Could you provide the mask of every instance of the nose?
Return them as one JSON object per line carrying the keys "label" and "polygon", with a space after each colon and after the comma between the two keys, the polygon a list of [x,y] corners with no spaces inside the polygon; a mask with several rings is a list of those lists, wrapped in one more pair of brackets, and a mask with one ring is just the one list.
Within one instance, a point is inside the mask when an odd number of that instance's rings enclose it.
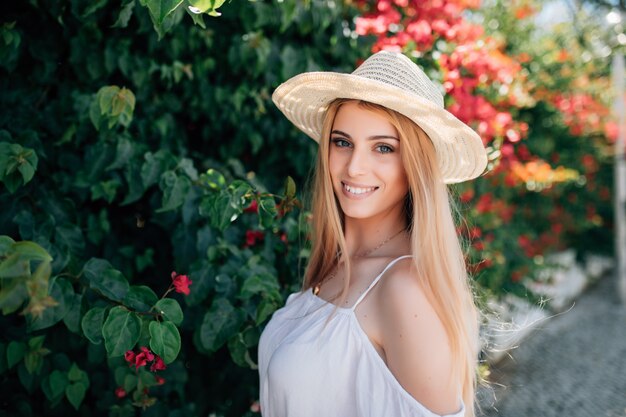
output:
{"label": "nose", "polygon": [[365,174],[368,168],[369,162],[366,154],[358,149],[359,148],[354,148],[352,152],[348,161],[348,168],[347,166],[348,175],[352,177],[356,177]]}

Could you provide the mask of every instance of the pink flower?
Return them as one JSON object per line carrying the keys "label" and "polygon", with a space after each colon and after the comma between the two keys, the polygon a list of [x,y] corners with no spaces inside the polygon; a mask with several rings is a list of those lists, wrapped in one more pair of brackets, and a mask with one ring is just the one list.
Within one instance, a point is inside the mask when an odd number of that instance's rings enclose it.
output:
{"label": "pink flower", "polygon": [[193,282],[185,275],[180,275],[173,271],[171,275],[176,292],[181,293],[185,295],[189,295],[190,291],[189,287]]}
{"label": "pink flower", "polygon": [[158,385],[162,385],[164,384],[166,380],[162,377],[157,375],[155,376],[155,380],[157,384]]}
{"label": "pink flower", "polygon": [[261,409],[259,401],[257,400],[252,403],[250,407],[250,411],[257,413],[260,413],[261,411]]}
{"label": "pink flower", "polygon": [[117,398],[124,398],[127,394],[125,390],[121,387],[117,387],[115,390],[115,394]]}
{"label": "pink flower", "polygon": [[150,368],[150,371],[154,372],[164,370],[166,369],[166,366],[163,360],[158,356],[156,356],[154,361]]}

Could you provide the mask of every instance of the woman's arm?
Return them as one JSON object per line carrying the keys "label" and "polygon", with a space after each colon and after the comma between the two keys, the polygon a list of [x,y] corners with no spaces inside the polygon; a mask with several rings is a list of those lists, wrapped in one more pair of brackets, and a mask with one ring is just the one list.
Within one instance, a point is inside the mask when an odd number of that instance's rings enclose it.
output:
{"label": "woman's arm", "polygon": [[388,367],[404,389],[420,403],[435,413],[443,415],[456,413],[461,409],[459,384],[451,382],[450,376],[452,368],[450,345],[443,325],[421,287],[411,263],[402,262],[388,272],[387,276],[382,279],[378,300],[381,317],[381,343],[385,352]]}

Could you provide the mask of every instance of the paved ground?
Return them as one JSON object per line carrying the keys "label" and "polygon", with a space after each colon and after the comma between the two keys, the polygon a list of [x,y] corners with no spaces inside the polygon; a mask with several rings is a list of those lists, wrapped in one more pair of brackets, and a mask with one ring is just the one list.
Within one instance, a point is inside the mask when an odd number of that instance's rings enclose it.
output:
{"label": "paved ground", "polygon": [[618,302],[615,280],[612,276],[607,276],[584,293],[569,312],[550,319],[541,325],[513,351],[493,369],[492,376],[494,380],[490,391],[481,390],[483,417],[626,417],[626,308]]}

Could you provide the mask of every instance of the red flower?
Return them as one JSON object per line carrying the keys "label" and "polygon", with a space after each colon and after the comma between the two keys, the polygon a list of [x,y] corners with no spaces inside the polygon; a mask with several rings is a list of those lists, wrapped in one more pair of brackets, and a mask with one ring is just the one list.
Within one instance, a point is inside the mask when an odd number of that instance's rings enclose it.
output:
{"label": "red flower", "polygon": [[135,360],[135,366],[137,370],[138,368],[146,365],[147,363],[146,355],[143,353],[139,353],[141,354],[136,355]]}
{"label": "red flower", "polygon": [[154,372],[164,370],[166,369],[166,366],[161,357],[157,356],[156,357],[153,363],[150,368],[150,371]]}
{"label": "red flower", "polygon": [[134,363],[136,370],[140,367],[147,365],[147,363],[154,360],[155,356],[146,346],[140,348],[141,352],[135,355],[134,353],[130,351],[126,352],[125,357],[131,358],[134,354]]}
{"label": "red flower", "polygon": [[136,354],[131,350],[129,350],[125,353],[124,357],[126,362],[127,362],[131,365],[134,364]]}
{"label": "red flower", "polygon": [[250,230],[246,231],[246,241],[244,245],[244,247],[250,247],[256,245],[256,243],[263,240],[264,236],[263,232],[259,231]]}
{"label": "red flower", "polygon": [[185,275],[180,275],[173,271],[171,275],[176,292],[181,293],[185,295],[189,295],[190,293],[189,287],[193,282]]}
{"label": "red flower", "polygon": [[127,394],[127,392],[121,387],[117,387],[115,390],[115,394],[117,398],[124,398]]}
{"label": "red flower", "polygon": [[245,207],[244,212],[249,213],[257,213],[258,211],[258,202],[255,200],[253,200],[250,205],[246,208]]}
{"label": "red flower", "polygon": [[140,349],[145,356],[148,362],[154,360],[155,356],[147,347],[143,346],[144,347],[140,347]]}
{"label": "red flower", "polygon": [[155,376],[155,380],[157,384],[158,385],[163,385],[165,383],[165,379],[162,377],[157,375]]}

